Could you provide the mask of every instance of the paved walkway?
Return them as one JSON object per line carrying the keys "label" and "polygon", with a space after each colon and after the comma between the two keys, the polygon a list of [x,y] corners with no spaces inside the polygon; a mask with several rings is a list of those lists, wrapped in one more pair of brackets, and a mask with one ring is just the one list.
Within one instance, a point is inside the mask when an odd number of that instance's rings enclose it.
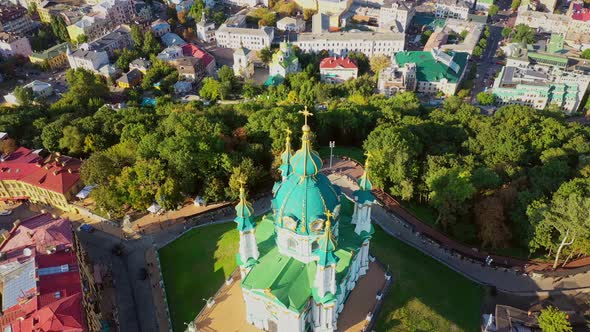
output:
{"label": "paved walkway", "polygon": [[[588,288],[590,292],[590,273],[583,273],[568,277],[558,278],[550,278],[534,277],[534,273],[527,274],[517,273],[513,270],[503,268],[489,267],[471,259],[467,259],[442,248],[438,244],[418,235],[411,230],[400,216],[387,211],[382,207],[377,205],[372,208],[372,220],[377,223],[389,234],[421,251],[475,282],[486,285],[492,285],[501,290],[514,293],[529,293],[545,291]],[[343,170],[339,172],[335,172],[329,175],[331,181],[343,188],[343,192],[349,195],[358,188],[357,184],[350,178],[359,176],[359,167],[353,167],[354,163],[338,160],[332,168]]]}

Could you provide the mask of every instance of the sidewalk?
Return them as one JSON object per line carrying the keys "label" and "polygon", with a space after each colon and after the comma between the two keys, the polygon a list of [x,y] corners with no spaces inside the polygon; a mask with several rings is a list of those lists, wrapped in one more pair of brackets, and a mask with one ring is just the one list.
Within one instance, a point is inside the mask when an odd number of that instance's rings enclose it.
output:
{"label": "sidewalk", "polygon": [[157,318],[159,330],[161,332],[166,332],[170,331],[169,321],[167,311],[167,305],[165,293],[161,279],[160,270],[156,252],[152,246],[146,252],[145,257],[149,279],[152,289],[153,301]]}

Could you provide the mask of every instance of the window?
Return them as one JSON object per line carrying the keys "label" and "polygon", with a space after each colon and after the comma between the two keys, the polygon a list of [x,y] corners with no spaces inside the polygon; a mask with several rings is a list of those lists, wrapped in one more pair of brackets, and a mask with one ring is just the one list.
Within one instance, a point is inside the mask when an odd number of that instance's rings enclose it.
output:
{"label": "window", "polygon": [[290,237],[287,241],[287,248],[292,251],[295,251],[297,248],[297,242],[294,238]]}

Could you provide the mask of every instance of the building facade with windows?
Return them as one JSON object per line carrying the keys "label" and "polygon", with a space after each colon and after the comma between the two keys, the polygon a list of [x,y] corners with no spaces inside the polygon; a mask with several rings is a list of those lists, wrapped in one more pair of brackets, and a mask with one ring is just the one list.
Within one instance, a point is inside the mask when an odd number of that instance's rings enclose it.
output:
{"label": "building facade with windows", "polygon": [[5,2],[0,2],[0,32],[12,33],[25,34],[29,32],[34,29],[33,22],[27,12],[25,8],[18,5],[13,4],[7,1],[3,1]]}
{"label": "building facade with windows", "polygon": [[322,33],[318,34],[310,33],[303,33],[298,35],[294,44],[298,46],[302,51],[312,53],[318,53],[324,50],[328,51],[330,56],[346,57],[351,52],[360,52],[364,54],[368,57],[379,55],[391,56],[396,52],[403,51],[405,43],[405,34],[401,33],[387,32],[383,33],[375,32],[336,32],[334,33]]}
{"label": "building facade with windows", "polygon": [[11,201],[26,200],[36,203],[47,204],[66,211],[70,209],[68,202],[83,186],[79,173],[81,162],[77,159],[57,154],[53,154],[43,158],[38,150],[32,151],[21,146],[15,151],[3,156],[0,160],[0,200]]}
{"label": "building facade with windows", "polygon": [[412,63],[406,63],[402,66],[392,65],[386,68],[379,73],[378,84],[377,86],[379,93],[383,94],[388,97],[390,97],[400,92],[415,91],[417,87],[416,64]]}
{"label": "building facade with windows", "polygon": [[67,50],[70,45],[66,42],[59,44],[54,46],[42,52],[36,53],[32,53],[29,57],[30,62],[41,66],[46,65],[52,70],[64,67],[67,63]]}
{"label": "building facade with windows", "polygon": [[409,51],[396,53],[392,59],[393,64],[401,68],[409,64],[415,66],[416,74],[416,91],[421,93],[430,94],[435,94],[442,93],[447,96],[455,95],[466,71],[469,54],[461,52],[451,52],[448,54],[435,49],[429,52],[423,51]]}
{"label": "building facade with windows", "polygon": [[19,34],[11,33],[0,32],[0,56],[5,57],[10,57],[19,55],[26,58],[32,54],[32,49],[28,38]]}
{"label": "building facade with windows", "polygon": [[358,75],[358,66],[350,58],[346,57],[342,58],[334,57],[328,57],[323,59],[320,63],[320,73],[321,81],[327,83],[342,83],[350,79],[356,79]]}
{"label": "building facade with windows", "polygon": [[266,47],[270,48],[272,41],[274,38],[274,29],[271,27],[262,27],[258,29],[242,28],[229,27],[223,24],[215,33],[215,37],[218,47],[229,48],[235,49],[241,47],[245,47],[251,50],[260,50]]}
{"label": "building facade with windows", "polygon": [[435,7],[435,11],[434,13],[436,18],[451,18],[456,19],[467,20],[472,5],[464,1],[460,0],[442,0],[436,2]]}

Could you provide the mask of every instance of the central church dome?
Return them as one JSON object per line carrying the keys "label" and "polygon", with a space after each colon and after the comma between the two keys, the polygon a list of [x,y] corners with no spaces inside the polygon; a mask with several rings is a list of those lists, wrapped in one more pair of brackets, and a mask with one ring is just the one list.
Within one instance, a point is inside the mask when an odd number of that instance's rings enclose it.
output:
{"label": "central church dome", "polygon": [[[324,229],[325,213],[329,210],[337,217],[340,203],[340,190],[331,184],[328,178],[323,174],[319,172],[322,167],[322,162],[317,152],[312,149],[310,139],[312,133],[307,123],[303,126],[302,147],[289,159],[292,170],[275,189],[274,197],[272,201],[276,225],[302,235],[323,233]],[[307,116],[311,114],[304,110],[303,114]]]}

